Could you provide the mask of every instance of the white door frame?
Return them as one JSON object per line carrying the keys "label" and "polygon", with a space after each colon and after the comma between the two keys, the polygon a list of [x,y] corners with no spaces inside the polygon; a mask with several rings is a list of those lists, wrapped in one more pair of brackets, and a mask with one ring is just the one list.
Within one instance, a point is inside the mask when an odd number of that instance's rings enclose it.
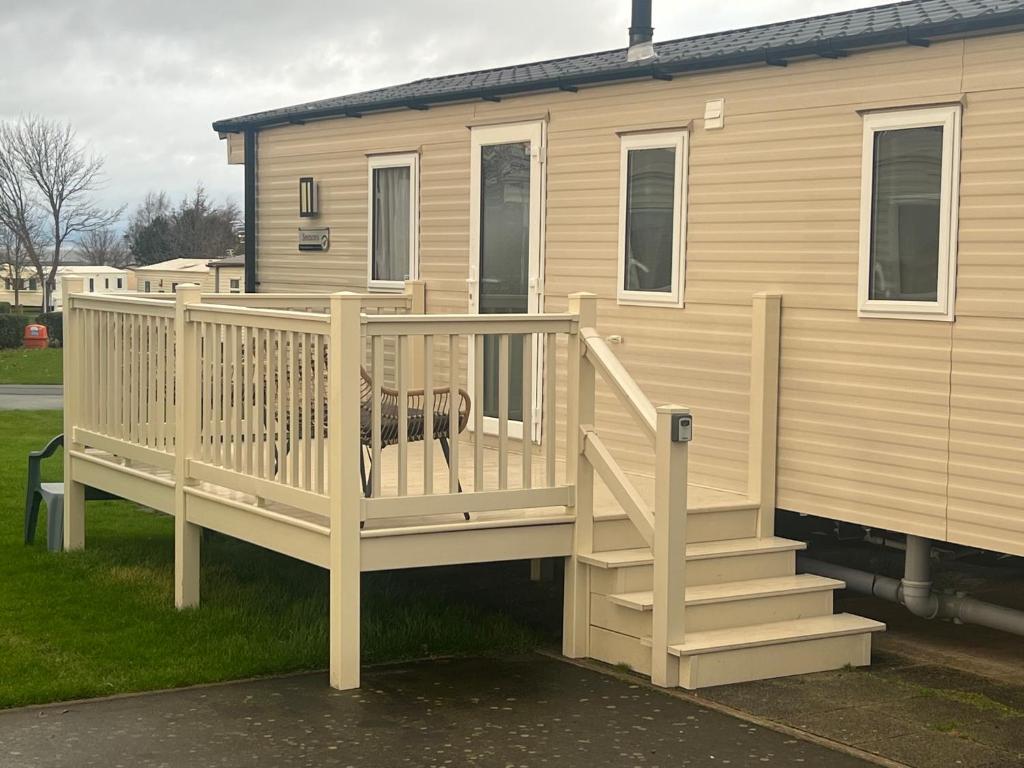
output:
{"label": "white door frame", "polygon": [[[530,174],[530,221],[529,272],[527,314],[543,313],[544,306],[544,268],[546,167],[546,124],[542,121],[473,127],[471,131],[470,236],[469,277],[468,281],[470,313],[479,314],[480,215],[481,147],[490,145],[529,142],[531,159]],[[543,403],[543,340],[535,337],[533,357],[533,405],[531,415],[531,434],[535,442],[540,442],[541,418]],[[510,438],[523,439],[523,423],[509,420],[508,433]],[[484,417],[484,434],[498,434],[497,418]],[[468,372],[470,386],[475,363],[473,345],[470,345]]]}

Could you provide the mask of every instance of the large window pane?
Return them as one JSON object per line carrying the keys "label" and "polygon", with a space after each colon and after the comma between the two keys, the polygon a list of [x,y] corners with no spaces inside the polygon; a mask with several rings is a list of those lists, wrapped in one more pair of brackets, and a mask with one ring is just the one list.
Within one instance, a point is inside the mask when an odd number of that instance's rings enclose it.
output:
{"label": "large window pane", "polygon": [[626,219],[624,287],[626,291],[667,292],[672,290],[674,219],[676,152],[674,148],[631,149],[628,154],[626,201]]}
{"label": "large window pane", "polygon": [[409,276],[410,256],[411,169],[407,166],[401,167],[373,169],[373,221],[372,274],[373,280],[390,281],[403,281]]}
{"label": "large window pane", "polygon": [[937,300],[943,140],[943,127],[932,127],[877,131],[874,137],[871,250],[869,297],[874,300],[933,302]]}
{"label": "large window pane", "polygon": [[[528,312],[530,237],[530,143],[522,142],[481,147],[480,168],[480,203],[479,310],[481,314],[524,313]],[[484,343],[484,414],[489,417],[498,417],[498,392],[499,338],[486,335]],[[522,340],[518,335],[510,338],[510,358],[508,367],[509,419],[516,421],[523,420],[522,397]]]}

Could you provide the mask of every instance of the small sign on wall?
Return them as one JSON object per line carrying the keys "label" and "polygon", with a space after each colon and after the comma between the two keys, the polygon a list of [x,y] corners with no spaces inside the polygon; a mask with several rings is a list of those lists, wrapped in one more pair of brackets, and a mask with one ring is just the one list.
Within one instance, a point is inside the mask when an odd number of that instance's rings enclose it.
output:
{"label": "small sign on wall", "polygon": [[330,228],[300,228],[298,231],[298,249],[301,251],[328,251],[330,243]]}

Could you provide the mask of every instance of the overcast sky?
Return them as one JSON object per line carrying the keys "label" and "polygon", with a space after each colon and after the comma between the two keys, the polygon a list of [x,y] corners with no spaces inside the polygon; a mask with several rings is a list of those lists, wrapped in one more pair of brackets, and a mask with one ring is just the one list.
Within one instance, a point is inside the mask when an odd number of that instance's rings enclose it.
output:
{"label": "overcast sky", "polygon": [[[106,157],[105,203],[133,207],[148,190],[166,190],[176,199],[201,180],[217,196],[242,200],[241,167],[226,165],[224,145],[209,126],[216,119],[443,74],[625,46],[629,0],[520,0],[516,2],[401,0],[315,0],[303,3],[292,0],[0,0],[0,119],[28,112],[71,121],[96,152]],[[663,40],[876,4],[862,0],[654,0],[655,40]]]}

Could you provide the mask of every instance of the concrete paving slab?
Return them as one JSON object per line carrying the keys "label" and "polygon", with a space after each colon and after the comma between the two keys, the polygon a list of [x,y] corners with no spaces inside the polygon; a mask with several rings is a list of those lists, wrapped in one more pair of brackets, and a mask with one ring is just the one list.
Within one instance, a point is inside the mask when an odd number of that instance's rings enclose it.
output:
{"label": "concrete paving slab", "polygon": [[0,385],[0,410],[58,410],[63,408],[63,385]]}
{"label": "concrete paving slab", "polygon": [[342,693],[329,690],[325,675],[318,674],[0,712],[0,765],[10,768],[61,766],[116,768],[221,766],[289,768],[293,766],[502,766],[646,766],[822,766],[852,768],[869,765],[861,759],[746,722],[651,688],[537,655],[521,659],[437,661],[366,671],[362,690]]}

